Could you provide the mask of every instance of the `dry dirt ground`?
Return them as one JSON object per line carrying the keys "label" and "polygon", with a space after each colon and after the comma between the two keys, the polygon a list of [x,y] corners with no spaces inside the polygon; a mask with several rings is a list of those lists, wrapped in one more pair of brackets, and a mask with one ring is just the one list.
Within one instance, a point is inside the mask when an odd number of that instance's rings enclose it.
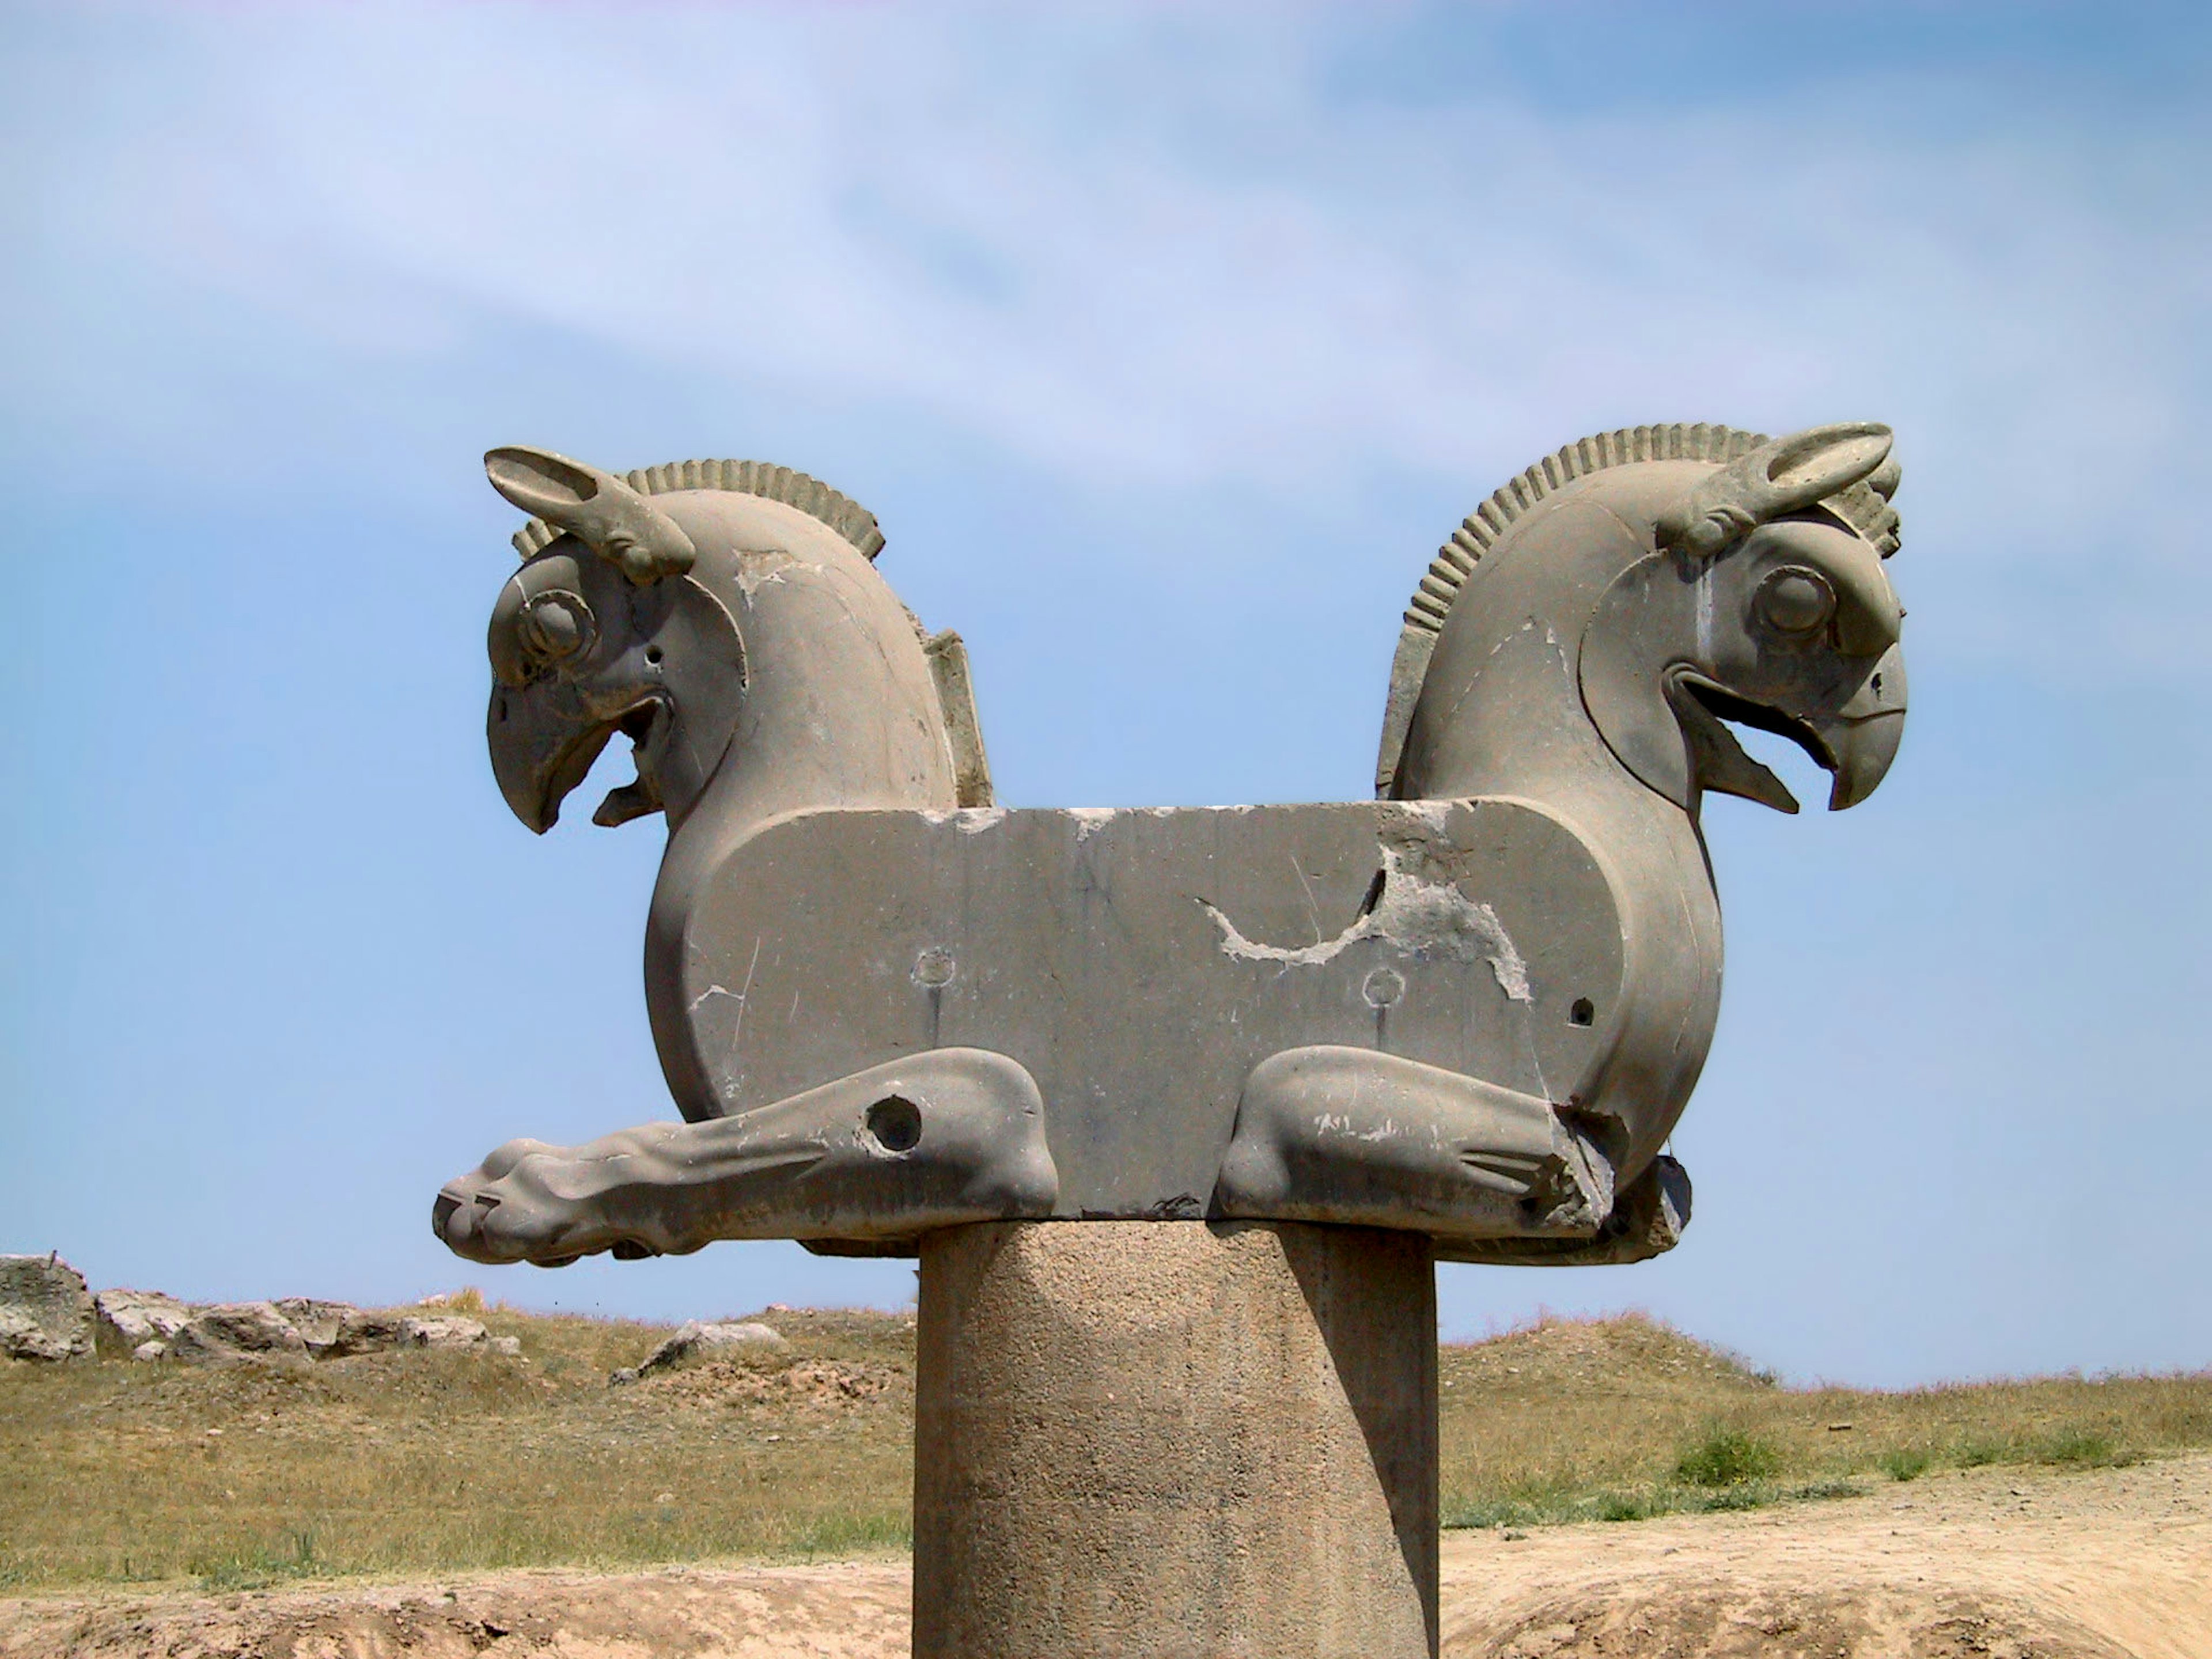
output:
{"label": "dry dirt ground", "polygon": [[[1443,1651],[1455,1659],[2212,1659],[2212,1455],[2198,1455],[2113,1469],[2061,1473],[1987,1468],[1936,1474],[1847,1499],[1727,1514],[1537,1528],[1524,1536],[1496,1529],[1448,1533],[1443,1546]],[[905,1654],[908,1571],[902,1559],[803,1566],[689,1567],[614,1575],[544,1571],[380,1585],[348,1584],[216,1595],[109,1590],[0,1601],[0,1659],[161,1655],[166,1659],[365,1657],[641,1659],[646,1656],[884,1659]]]}
{"label": "dry dirt ground", "polygon": [[1473,1659],[1721,1659],[1721,1656],[1786,1659],[2212,1659],[2212,1456],[2200,1455],[2065,1475],[1992,1468],[1929,1476],[1850,1499],[1746,1512],[1536,1530],[1517,1541],[1494,1531],[1448,1534],[1443,1551],[1443,1652]]}

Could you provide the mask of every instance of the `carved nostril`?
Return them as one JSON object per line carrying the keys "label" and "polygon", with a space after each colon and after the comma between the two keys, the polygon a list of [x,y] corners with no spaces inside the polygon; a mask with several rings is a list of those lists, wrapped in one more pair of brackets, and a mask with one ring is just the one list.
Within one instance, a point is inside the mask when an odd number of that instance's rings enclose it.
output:
{"label": "carved nostril", "polygon": [[868,1134],[886,1151],[901,1154],[913,1149],[921,1138],[922,1126],[920,1110],[911,1101],[892,1095],[873,1103],[867,1110],[864,1125]]}

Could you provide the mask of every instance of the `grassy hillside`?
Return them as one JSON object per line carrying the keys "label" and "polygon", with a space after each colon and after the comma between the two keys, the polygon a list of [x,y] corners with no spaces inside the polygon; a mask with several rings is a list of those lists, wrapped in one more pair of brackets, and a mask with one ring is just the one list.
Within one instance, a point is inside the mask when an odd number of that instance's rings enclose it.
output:
{"label": "grassy hillside", "polygon": [[2212,1444],[2212,1374],[2096,1380],[2062,1377],[1955,1385],[1894,1393],[1778,1388],[1771,1374],[1633,1314],[1602,1322],[1551,1322],[1441,1352],[1442,1481],[1445,1523],[1462,1526],[1641,1517],[1669,1510],[1747,1507],[1779,1498],[1843,1497],[1938,1469],[1996,1463],[2097,1468]]}
{"label": "grassy hillside", "polygon": [[[779,1309],[758,1316],[790,1339],[789,1354],[701,1364],[613,1389],[608,1373],[639,1361],[665,1328],[490,1310],[477,1316],[521,1343],[522,1357],[416,1351],[291,1364],[0,1366],[0,1587],[186,1578],[223,1588],[332,1573],[434,1572],[565,1563],[605,1565],[733,1556],[844,1555],[906,1545],[913,1385],[911,1317]],[[1847,1493],[1947,1466],[1988,1462],[2107,1463],[2212,1444],[2212,1376],[2008,1382],[1893,1394],[1784,1390],[1734,1358],[1633,1316],[1601,1322],[1549,1324],[1443,1352],[1443,1483],[1448,1524],[1516,1526]]]}

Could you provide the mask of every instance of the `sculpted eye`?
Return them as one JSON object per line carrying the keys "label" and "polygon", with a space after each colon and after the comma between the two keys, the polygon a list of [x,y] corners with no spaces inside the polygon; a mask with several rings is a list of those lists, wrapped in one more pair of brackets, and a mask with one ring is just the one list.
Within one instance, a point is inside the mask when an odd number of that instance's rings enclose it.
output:
{"label": "sculpted eye", "polygon": [[519,634],[527,656],[543,665],[561,662],[586,648],[595,635],[595,620],[589,607],[579,595],[560,590],[551,590],[532,597],[516,622]]}
{"label": "sculpted eye", "polygon": [[1834,613],[1836,603],[1833,589],[1824,577],[1811,569],[1795,566],[1780,568],[1768,576],[1758,592],[1756,602],[1759,613],[1775,628],[1788,634],[1806,634],[1824,626]]}

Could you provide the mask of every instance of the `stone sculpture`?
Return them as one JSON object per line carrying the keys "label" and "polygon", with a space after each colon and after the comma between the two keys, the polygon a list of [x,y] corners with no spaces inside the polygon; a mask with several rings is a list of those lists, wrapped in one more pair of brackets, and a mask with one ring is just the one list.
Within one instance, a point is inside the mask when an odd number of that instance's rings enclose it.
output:
{"label": "stone sculpture", "polygon": [[[1340,1374],[1340,1421],[1376,1446],[1375,1400],[1428,1388],[1427,1470],[1376,1475],[1434,1648],[1433,1352],[1424,1386],[1415,1343],[1379,1394],[1345,1370],[1356,1304],[1419,1324],[1430,1259],[1559,1264],[1632,1261],[1673,1247],[1689,1217],[1689,1182],[1662,1150],[1705,1060],[1717,1013],[1721,924],[1698,816],[1715,791],[1795,811],[1788,790],[1735,741],[1731,720],[1790,737],[1832,775],[1832,808],[1863,800],[1895,756],[1905,709],[1889,430],[1862,422],[1771,440],[1717,426],[1638,427],[1570,444],[1486,500],[1445,544],[1412,599],[1393,672],[1373,802],[1253,808],[1008,811],[995,805],[959,636],[925,634],[874,568],[883,539],[872,514],[805,475],[751,463],[688,462],[618,477],[540,450],[491,451],[491,483],[532,519],[489,625],[491,761],[509,806],[542,832],[615,734],[632,739],[638,775],[599,806],[603,825],[663,812],[670,836],[647,924],[647,999],[668,1087],[684,1116],[570,1149],[512,1141],[438,1196],[434,1227],[457,1253],[488,1263],[690,1251],[718,1238],[794,1237],[828,1252],[924,1254],[916,1651],[978,1650],[980,1624],[944,1613],[951,1577],[1020,1578],[974,1555],[1005,1508],[930,1444],[982,1432],[928,1376],[986,1364],[931,1321],[932,1249],[944,1305],[983,1309],[991,1265],[1080,1249],[1057,1221],[1273,1228],[1269,1271],[1303,1297]],[[1163,1235],[1160,1273],[1249,1274],[1249,1253],[1196,1270]],[[1018,1638],[1089,1651],[1060,1612]],[[1212,1650],[1233,1651],[1254,1601],[1213,1618]],[[1397,1637],[1365,1636],[1374,1651],[1419,1650],[1420,1618]],[[1096,1650],[1145,1650],[1147,1639],[1118,1626]],[[933,1543],[921,1510],[958,1511]],[[1313,1276],[1370,1287],[1346,1304]],[[1279,1629],[1250,1650],[1297,1650]]]}
{"label": "stone sculpture", "polygon": [[438,1230],[459,1253],[487,1261],[686,1251],[725,1237],[904,1244],[934,1227],[1001,1218],[1251,1217],[1423,1231],[1468,1260],[1615,1261],[1667,1248],[1686,1216],[1687,1182],[1661,1152],[1707,1052],[1717,1005],[1720,918],[1697,823],[1701,794],[1719,790],[1795,811],[1784,787],[1728,734],[1730,718],[1792,736],[1834,775],[1833,807],[1870,793],[1894,754],[1905,702],[1897,602],[1881,562],[1895,540],[1887,429],[1847,425],[1770,443],[1715,427],[1641,428],[1571,445],[1497,494],[1453,537],[1415,596],[1394,676],[1376,805],[1098,812],[989,806],[988,776],[957,635],[924,636],[870,562],[883,541],[870,514],[803,475],[738,463],[690,463],[621,479],[538,451],[495,450],[489,470],[503,495],[540,516],[491,621],[493,765],[511,807],[541,832],[617,731],[634,740],[638,777],[600,805],[602,824],[665,811],[671,840],[648,924],[647,1001],[672,1092],[690,1125],[629,1131],[573,1151],[513,1142],[441,1197]]}

